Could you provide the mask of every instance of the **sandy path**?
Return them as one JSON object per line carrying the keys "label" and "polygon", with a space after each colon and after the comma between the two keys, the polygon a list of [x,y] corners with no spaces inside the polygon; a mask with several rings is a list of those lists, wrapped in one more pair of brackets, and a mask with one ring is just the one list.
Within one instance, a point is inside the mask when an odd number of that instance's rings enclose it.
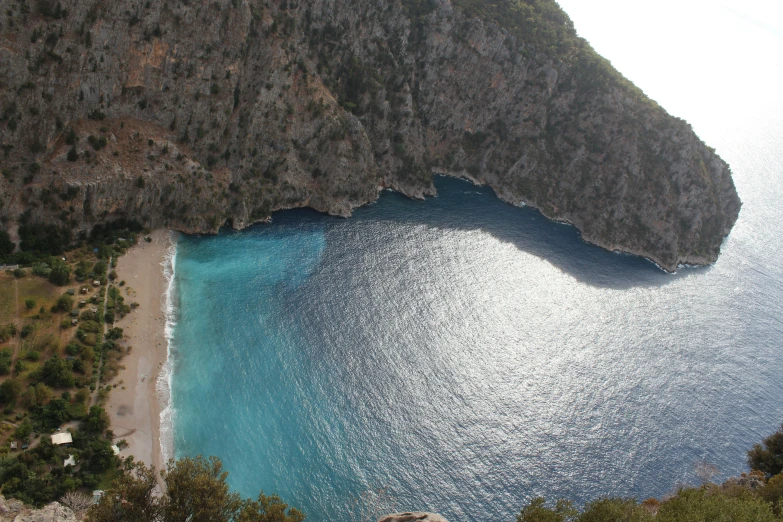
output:
{"label": "sandy path", "polygon": [[164,334],[165,322],[164,303],[167,284],[162,265],[167,251],[171,244],[169,231],[156,231],[152,235],[152,243],[142,240],[119,259],[117,268],[118,280],[126,282],[122,294],[127,304],[137,302],[140,306],[124,318],[116,322],[116,326],[123,328],[127,344],[132,347],[131,353],[123,358],[122,363],[125,367],[113,382],[120,383],[110,394],[106,407],[111,419],[111,427],[117,440],[125,439],[130,445],[121,451],[124,456],[133,455],[135,459],[154,466],[158,469],[162,468],[159,432],[160,426],[160,408],[156,392],[157,376],[166,359],[167,347]]}

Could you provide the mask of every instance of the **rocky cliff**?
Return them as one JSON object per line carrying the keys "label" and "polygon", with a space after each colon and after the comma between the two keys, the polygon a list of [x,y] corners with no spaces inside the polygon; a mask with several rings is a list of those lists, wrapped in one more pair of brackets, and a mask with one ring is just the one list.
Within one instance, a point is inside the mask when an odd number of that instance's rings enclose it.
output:
{"label": "rocky cliff", "polygon": [[22,502],[13,499],[7,500],[0,494],[0,522],[78,522],[78,519],[70,508],[63,506],[56,501],[40,509],[35,509],[27,507]]}
{"label": "rocky cliff", "polygon": [[517,0],[487,4],[470,0],[154,0],[0,0],[0,137],[2,166],[0,220],[14,239],[18,226],[46,223],[68,237],[86,233],[96,224],[133,219],[150,228],[167,227],[189,232],[215,232],[227,222],[238,229],[268,218],[273,210],[305,206],[342,216],[377,198],[380,188],[389,187],[415,198],[435,194],[432,173],[456,175],[491,186],[504,201],[538,207],[547,217],[575,224],[589,243],[648,257],[670,271],[682,263],[713,263],[741,208],[727,165],[681,120],[672,117],[628,83],[575,34],[570,22],[553,0]]}
{"label": "rocky cliff", "polygon": [[386,515],[380,518],[377,522],[447,522],[447,520],[439,515],[425,512],[405,512],[407,513],[402,513]]}

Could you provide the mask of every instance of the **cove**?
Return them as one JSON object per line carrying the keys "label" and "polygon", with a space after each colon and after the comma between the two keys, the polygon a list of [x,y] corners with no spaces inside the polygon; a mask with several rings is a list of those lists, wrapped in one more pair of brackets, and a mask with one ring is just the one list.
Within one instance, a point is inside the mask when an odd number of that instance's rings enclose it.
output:
{"label": "cove", "polygon": [[302,210],[277,213],[272,223],[213,237],[183,237],[177,246],[175,286],[179,304],[172,342],[175,456],[214,454],[224,460],[232,487],[246,496],[276,492],[315,522],[345,520],[363,491],[383,489],[396,508],[436,511],[453,520],[511,520],[525,500],[541,495],[585,501],[600,495],[661,496],[683,481],[695,482],[693,464],[707,459],[729,475],[744,470],[744,452],[781,414],[780,297],[779,268],[748,266],[732,254],[731,241],[717,266],[667,275],[643,259],[610,253],[582,242],[575,228],[550,222],[534,210],[506,206],[489,191],[456,179],[438,178],[439,197],[417,202],[389,192],[347,221]]}

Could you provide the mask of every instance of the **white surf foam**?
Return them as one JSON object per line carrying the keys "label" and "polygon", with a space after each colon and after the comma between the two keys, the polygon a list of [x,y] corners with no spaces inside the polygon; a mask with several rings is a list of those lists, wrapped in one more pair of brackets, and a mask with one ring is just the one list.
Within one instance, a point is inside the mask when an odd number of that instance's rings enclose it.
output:
{"label": "white surf foam", "polygon": [[164,466],[170,458],[174,458],[174,444],[173,423],[174,413],[171,403],[171,383],[173,371],[173,364],[171,356],[171,347],[173,332],[176,325],[177,305],[177,300],[175,284],[175,275],[177,244],[176,232],[170,232],[170,239],[171,244],[167,251],[161,264],[168,284],[161,305],[166,317],[164,334],[167,342],[167,358],[158,376],[156,388],[160,414],[160,441],[162,461]]}

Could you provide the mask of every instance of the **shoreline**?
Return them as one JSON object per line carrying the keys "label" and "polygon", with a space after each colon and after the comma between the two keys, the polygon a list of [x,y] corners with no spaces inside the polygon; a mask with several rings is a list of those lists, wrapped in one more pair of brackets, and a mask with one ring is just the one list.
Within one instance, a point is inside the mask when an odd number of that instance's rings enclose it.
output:
{"label": "shoreline", "polygon": [[[167,338],[169,289],[171,276],[169,264],[176,244],[176,233],[163,230],[158,230],[148,235],[153,239],[149,243],[142,239],[119,258],[117,267],[118,281],[126,281],[120,289],[127,303],[137,302],[140,306],[125,317],[116,322],[115,326],[123,328],[125,344],[131,350],[120,362],[124,367],[110,384],[114,385],[105,406],[109,415],[115,442],[125,439],[129,445],[121,450],[121,457],[133,456],[135,460],[143,462],[159,471],[165,468],[165,459],[172,454],[169,447],[165,453],[161,442],[161,413],[168,404],[169,397],[159,397],[158,382],[161,378],[168,384],[168,379],[162,371],[167,368],[169,351]],[[168,447],[170,440],[164,440]]]}

